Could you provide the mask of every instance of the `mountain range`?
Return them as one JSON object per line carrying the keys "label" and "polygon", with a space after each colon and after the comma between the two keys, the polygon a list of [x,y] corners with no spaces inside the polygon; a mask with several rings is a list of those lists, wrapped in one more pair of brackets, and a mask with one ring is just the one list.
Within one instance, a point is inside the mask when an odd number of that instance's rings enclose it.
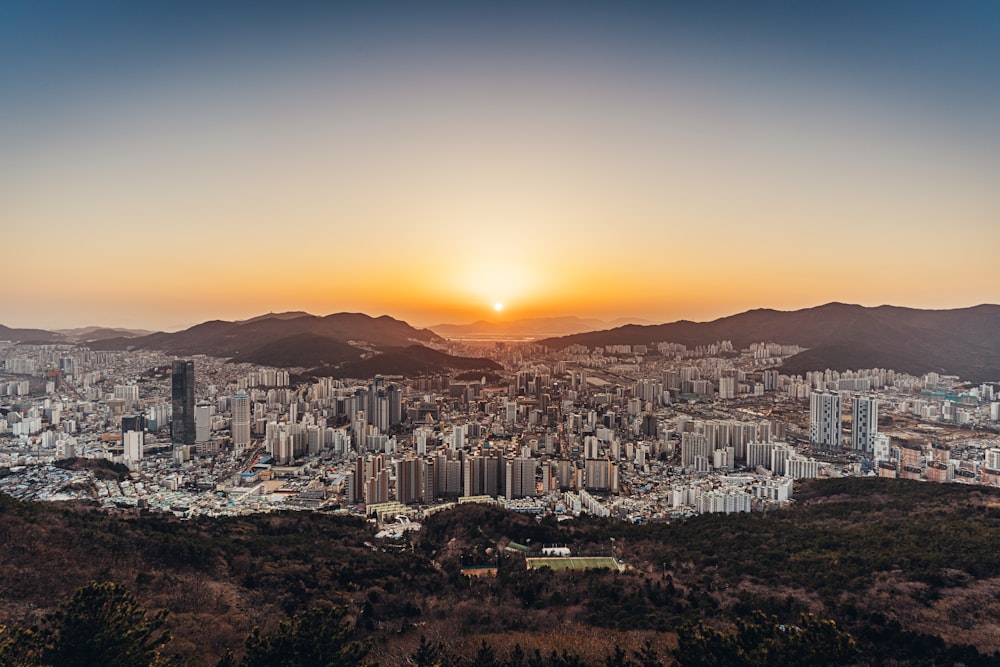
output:
{"label": "mountain range", "polygon": [[530,318],[508,321],[493,322],[481,320],[465,325],[449,324],[440,324],[429,327],[432,331],[446,338],[457,338],[481,335],[493,337],[506,336],[560,336],[618,327],[628,324],[652,324],[652,322],[638,318],[624,318],[608,321],[567,316],[565,317]]}
{"label": "mountain range", "polygon": [[692,347],[729,339],[738,350],[753,343],[765,341],[801,346],[809,349],[786,360],[782,368],[790,373],[829,369],[841,371],[864,368],[886,368],[917,375],[929,372],[958,375],[967,381],[1000,381],[1000,305],[986,305],[950,310],[925,310],[888,306],[870,307],[835,302],[812,308],[793,311],[759,309],[702,323],[686,321],[651,326],[629,325],[612,329],[541,340],[540,344],[559,349],[575,344],[593,347],[614,344],[646,344],[654,342],[674,342]]}
{"label": "mountain range", "polygon": [[31,343],[46,343],[69,342],[66,336],[57,332],[38,329],[12,328],[0,325],[0,340],[9,341]]}
{"label": "mountain range", "polygon": [[[202,354],[251,361],[258,350],[272,351],[281,346],[292,346],[305,340],[331,339],[343,343],[354,342],[360,346],[395,347],[413,344],[443,344],[444,340],[429,330],[419,330],[402,321],[387,316],[373,317],[360,313],[338,313],[325,316],[292,313],[288,314],[269,314],[243,321],[232,322],[217,320],[205,322],[175,333],[160,332],[136,338],[112,338],[90,345],[95,349],[154,349],[179,355]],[[313,338],[302,339],[303,334]]]}
{"label": "mountain range", "polygon": [[322,317],[298,312],[272,313],[237,322],[209,321],[175,333],[162,332],[136,337],[114,337],[88,343],[89,348],[104,350],[151,349],[178,355],[204,354],[258,365],[307,368],[310,374],[343,377],[370,377],[377,374],[394,375],[412,375],[441,372],[445,369],[466,370],[496,370],[500,367],[490,360],[452,356],[426,346],[444,344],[444,340],[431,331],[418,329],[388,316],[374,317],[358,313],[338,313]]}
{"label": "mountain range", "polygon": [[30,343],[84,343],[114,338],[128,338],[149,335],[151,331],[92,326],[70,329],[53,330],[11,328],[0,324],[0,340]]}
{"label": "mountain range", "polygon": [[[537,342],[559,350],[574,343],[594,347],[615,344],[679,343],[692,347],[729,339],[738,350],[762,341],[802,346],[806,350],[787,359],[781,369],[792,374],[825,369],[842,370],[881,367],[918,375],[929,372],[956,375],[973,382],[1000,380],[1000,305],[986,305],[950,310],[924,310],[891,306],[867,307],[841,303],[833,303],[795,311],[757,309],[707,322],[682,321],[656,325],[634,324],[544,339]],[[322,374],[362,377],[376,373],[391,374],[438,372],[446,368],[461,370],[496,370],[499,366],[489,360],[454,357],[430,348],[446,344],[442,335],[527,335],[560,327],[570,328],[593,322],[578,318],[540,318],[503,324],[483,322],[466,325],[438,325],[438,332],[417,328],[388,316],[374,317],[358,313],[338,313],[322,317],[299,312],[266,314],[239,322],[209,321],[178,332],[135,335],[140,332],[93,327],[57,332],[34,329],[13,329],[0,325],[0,340],[51,343],[85,342],[92,349],[111,350],[150,349],[178,355],[202,354],[262,365],[308,368]]]}
{"label": "mountain range", "polygon": [[56,330],[56,332],[65,336],[71,341],[80,342],[88,342],[108,339],[113,338],[131,338],[149,335],[154,332],[147,330],[138,330],[118,328],[112,328],[97,326],[90,326],[81,328]]}

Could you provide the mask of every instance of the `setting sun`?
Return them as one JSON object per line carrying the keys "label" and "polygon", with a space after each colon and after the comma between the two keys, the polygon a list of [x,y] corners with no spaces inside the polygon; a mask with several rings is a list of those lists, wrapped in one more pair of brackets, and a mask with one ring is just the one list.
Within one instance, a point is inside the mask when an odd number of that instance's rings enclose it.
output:
{"label": "setting sun", "polygon": [[[45,3],[15,2],[22,10],[4,13],[0,61],[31,64],[0,72],[0,196],[5,246],[26,249],[3,257],[7,274],[32,276],[31,289],[4,292],[0,325],[25,328],[120,327],[175,330],[209,320],[243,320],[267,311],[386,314],[419,326],[556,317],[707,320],[754,308],[796,309],[832,301],[942,309],[997,301],[995,251],[1000,244],[995,183],[1000,170],[1000,80],[991,64],[1000,60],[993,3],[950,3],[945,32],[933,11],[904,12],[910,31],[882,38],[901,18],[880,3],[823,3],[848,18],[828,22],[796,10],[786,22],[762,20],[754,11],[723,12],[713,3],[597,3],[591,12],[558,1],[522,11],[519,4],[387,3],[393,10],[354,3],[261,3],[269,12],[200,11],[201,3],[140,3],[124,16],[109,6],[45,11]],[[78,268],[71,282],[58,272],[37,270],[38,247],[50,264]],[[158,271],[138,247],[168,258],[171,271]],[[749,45],[759,19],[771,31],[758,49]],[[741,272],[750,257],[774,270]],[[914,266],[961,266],[961,271],[913,271]],[[817,271],[817,253],[843,271]],[[963,233],[938,234],[947,223]],[[267,270],[247,270],[249,257]],[[868,16],[885,11],[885,26]]]}

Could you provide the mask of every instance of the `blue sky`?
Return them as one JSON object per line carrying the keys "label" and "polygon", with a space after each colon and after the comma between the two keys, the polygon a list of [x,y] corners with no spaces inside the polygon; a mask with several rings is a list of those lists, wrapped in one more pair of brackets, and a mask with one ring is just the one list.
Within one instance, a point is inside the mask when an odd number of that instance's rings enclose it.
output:
{"label": "blue sky", "polygon": [[[162,326],[283,309],[378,311],[427,322],[478,318],[480,308],[505,299],[510,316],[550,314],[707,318],[757,306],[800,307],[831,300],[941,307],[996,301],[994,262],[1000,235],[1000,2],[514,2],[474,3],[440,2],[38,2],[0,5],[0,214],[9,244],[33,250],[6,260],[14,275],[35,275],[42,255],[76,277],[42,275],[31,291],[9,297],[5,325],[125,324]],[[184,258],[184,279],[166,275],[167,257]],[[396,290],[401,274],[420,299]],[[378,280],[363,277],[378,265]]]}

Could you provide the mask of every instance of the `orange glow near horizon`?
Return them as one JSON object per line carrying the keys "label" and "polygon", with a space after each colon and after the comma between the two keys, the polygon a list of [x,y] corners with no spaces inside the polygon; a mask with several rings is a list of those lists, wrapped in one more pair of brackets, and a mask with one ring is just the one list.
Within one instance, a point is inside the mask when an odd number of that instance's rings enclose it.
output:
{"label": "orange glow near horizon", "polygon": [[[216,32],[199,28],[190,40],[166,36],[201,24],[195,19],[162,23],[165,42],[145,52],[122,16],[105,22],[110,57],[91,52],[93,36],[66,29],[80,41],[52,41],[57,32],[32,24],[7,59],[32,66],[9,71],[8,104],[0,105],[0,207],[7,289],[0,299],[0,325],[51,328],[97,325],[170,330],[212,319],[240,320],[273,311],[384,313],[419,326],[573,315],[597,319],[708,320],[755,308],[797,309],[833,301],[948,309],[998,301],[996,273],[1000,128],[995,121],[1000,91],[993,71],[975,81],[971,62],[926,91],[926,39],[909,41],[919,77],[889,77],[884,86],[858,79],[856,40],[823,39],[828,21],[805,22],[818,39],[803,40],[798,30],[757,52],[741,39],[730,40],[710,10],[700,33],[665,3],[584,13],[558,8],[443,11],[420,6],[386,13],[322,3],[288,9],[289,24],[222,10]],[[805,42],[832,51],[813,63],[799,51]],[[881,40],[870,55],[885,66]]]}

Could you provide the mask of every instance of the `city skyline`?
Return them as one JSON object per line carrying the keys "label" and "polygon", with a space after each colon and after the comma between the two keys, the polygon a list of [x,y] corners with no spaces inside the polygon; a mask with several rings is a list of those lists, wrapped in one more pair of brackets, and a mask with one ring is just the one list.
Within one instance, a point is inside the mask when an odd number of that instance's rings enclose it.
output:
{"label": "city skyline", "polygon": [[994,256],[1000,247],[1000,126],[1000,7],[982,1],[946,7],[929,3],[745,4],[566,3],[485,5],[377,3],[360,7],[259,2],[233,7],[195,3],[145,3],[137,8],[52,2],[9,4],[0,21],[0,83],[7,93],[0,117],[0,205],[8,281],[0,323],[14,327],[63,328],[95,325],[175,331],[209,319],[241,320],[268,312],[387,314],[418,326],[551,316],[705,321],[755,308],[795,309],[833,302],[950,309],[997,302]]}

